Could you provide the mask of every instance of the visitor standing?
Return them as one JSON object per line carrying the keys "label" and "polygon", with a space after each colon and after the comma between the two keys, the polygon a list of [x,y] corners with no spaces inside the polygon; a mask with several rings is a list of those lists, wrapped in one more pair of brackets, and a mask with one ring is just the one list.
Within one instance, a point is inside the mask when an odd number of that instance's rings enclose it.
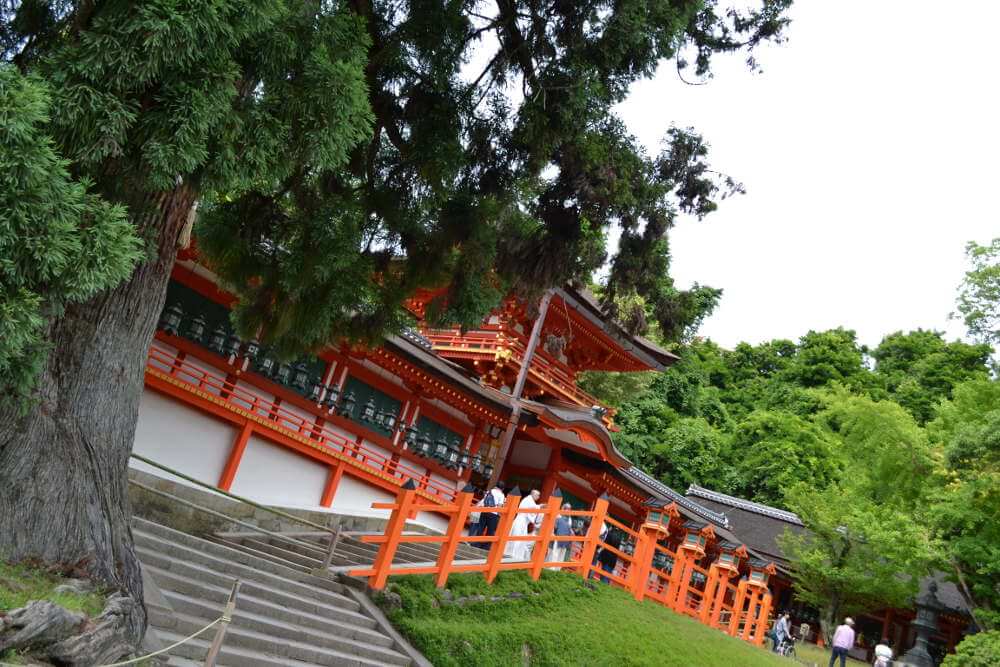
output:
{"label": "visitor standing", "polygon": [[[618,561],[618,557],[611,549],[620,549],[622,541],[622,535],[620,531],[613,529],[608,531],[604,542],[606,546],[602,549],[598,557],[599,564],[602,570],[608,573],[613,573]],[[601,581],[605,583],[610,583],[608,577],[601,575]]]}
{"label": "visitor standing", "polygon": [[[503,482],[498,481],[491,490],[487,492],[477,505],[481,507],[490,508],[497,508],[503,506],[505,499]],[[499,521],[499,514],[495,512],[481,512],[476,535],[491,536],[495,535]],[[486,545],[480,544],[481,547],[488,548]]]}
{"label": "visitor standing", "polygon": [[846,617],[842,625],[837,627],[832,641],[832,652],[828,667],[833,667],[838,656],[840,659],[840,667],[846,667],[846,660],[849,650],[853,647],[855,640],[855,633],[853,629],[854,622],[850,617]]}
{"label": "visitor standing", "polygon": [[[530,512],[520,511],[516,516],[511,528],[510,537],[526,536],[532,534],[539,521],[538,515]],[[526,541],[513,541],[506,544],[505,555],[517,561],[526,561],[530,559],[533,543]],[[533,489],[530,494],[522,499],[519,506],[521,510],[538,509],[542,507],[538,502],[541,492],[537,489]]]}
{"label": "visitor standing", "polygon": [[[552,562],[561,562],[566,561],[572,543],[565,541],[558,541],[553,543],[550,552],[549,560]],[[573,531],[572,522],[570,517],[560,514],[556,519],[553,533],[557,536],[570,536],[574,534]],[[565,511],[571,510],[572,506],[568,503],[564,503],[561,509]],[[559,567],[553,567],[552,570],[559,570]]]}
{"label": "visitor standing", "polygon": [[890,640],[884,637],[874,650],[875,658],[873,663],[873,667],[888,667],[891,663],[893,656]]}

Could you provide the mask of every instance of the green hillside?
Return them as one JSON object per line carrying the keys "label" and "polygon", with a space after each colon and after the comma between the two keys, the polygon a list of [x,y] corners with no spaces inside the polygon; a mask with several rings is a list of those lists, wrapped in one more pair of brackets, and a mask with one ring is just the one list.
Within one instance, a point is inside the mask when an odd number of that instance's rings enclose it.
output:
{"label": "green hillside", "polygon": [[[711,629],[652,602],[638,603],[623,591],[601,584],[589,584],[573,574],[545,572],[537,583],[521,572],[502,573],[490,587],[478,573],[451,577],[446,592],[437,590],[430,577],[407,576],[392,580],[388,590],[401,596],[402,608],[386,608],[390,619],[435,666],[509,667],[517,665],[548,666],[581,666],[734,667],[788,667],[798,664]],[[465,599],[484,595],[486,600]],[[390,602],[382,595],[383,606]]]}

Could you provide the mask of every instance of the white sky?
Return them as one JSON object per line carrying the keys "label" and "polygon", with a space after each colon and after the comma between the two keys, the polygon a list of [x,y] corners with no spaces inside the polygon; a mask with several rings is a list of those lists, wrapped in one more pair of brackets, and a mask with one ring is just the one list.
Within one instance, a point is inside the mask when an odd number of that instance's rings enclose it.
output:
{"label": "white sky", "polygon": [[699,332],[725,345],[781,338],[795,339],[808,330],[845,326],[856,330],[862,342],[875,345],[885,333],[919,327],[945,329],[952,337],[962,334],[961,323],[947,321],[965,268],[963,250],[967,240],[987,241],[1000,233],[995,197],[1000,177],[994,163],[1000,155],[1000,113],[996,27],[1000,22],[1000,2],[967,0],[933,3],[928,0],[797,0],[786,44],[759,52],[763,74],[749,74],[741,58],[717,59],[713,81],[696,88],[679,82],[672,63],[664,65],[654,80],[639,82],[619,111],[634,133],[655,153],[669,124],[696,127],[710,144],[712,165],[746,183],[748,194],[727,200],[702,222],[684,219],[672,233],[673,273],[681,286],[695,281],[724,289],[722,304]]}

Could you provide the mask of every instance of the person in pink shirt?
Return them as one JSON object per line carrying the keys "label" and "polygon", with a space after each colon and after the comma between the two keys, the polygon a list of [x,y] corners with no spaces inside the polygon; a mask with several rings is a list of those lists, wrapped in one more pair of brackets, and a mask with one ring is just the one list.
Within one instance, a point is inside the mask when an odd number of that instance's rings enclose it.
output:
{"label": "person in pink shirt", "polygon": [[850,617],[846,617],[842,625],[837,627],[832,641],[832,653],[828,667],[833,667],[838,656],[840,657],[840,666],[845,667],[848,651],[853,647],[855,640],[855,633],[853,629],[854,622]]}

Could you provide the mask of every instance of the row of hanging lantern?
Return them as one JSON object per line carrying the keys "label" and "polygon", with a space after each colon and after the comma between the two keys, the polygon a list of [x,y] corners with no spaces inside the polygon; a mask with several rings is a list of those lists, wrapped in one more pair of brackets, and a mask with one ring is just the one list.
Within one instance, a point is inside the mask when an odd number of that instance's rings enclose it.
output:
{"label": "row of hanging lantern", "polygon": [[[342,396],[342,388],[333,383],[328,385],[311,377],[308,367],[302,361],[293,365],[261,355],[262,347],[256,339],[244,342],[234,333],[229,333],[221,324],[206,338],[207,323],[203,314],[198,314],[184,327],[184,314],[180,304],[174,303],[163,311],[158,327],[167,334],[182,336],[207,347],[221,356],[227,357],[230,365],[243,358],[243,371],[252,363],[256,372],[276,382],[296,389],[319,407],[326,409],[328,413],[355,420],[356,396],[352,390]],[[492,476],[494,465],[479,454],[473,455],[462,448],[457,438],[450,443],[442,436],[432,442],[426,433],[422,434],[414,425],[406,426],[393,411],[378,406],[371,397],[361,409],[359,421],[391,434],[397,430],[406,434],[402,441],[402,447],[452,470],[469,469],[488,478]]]}

